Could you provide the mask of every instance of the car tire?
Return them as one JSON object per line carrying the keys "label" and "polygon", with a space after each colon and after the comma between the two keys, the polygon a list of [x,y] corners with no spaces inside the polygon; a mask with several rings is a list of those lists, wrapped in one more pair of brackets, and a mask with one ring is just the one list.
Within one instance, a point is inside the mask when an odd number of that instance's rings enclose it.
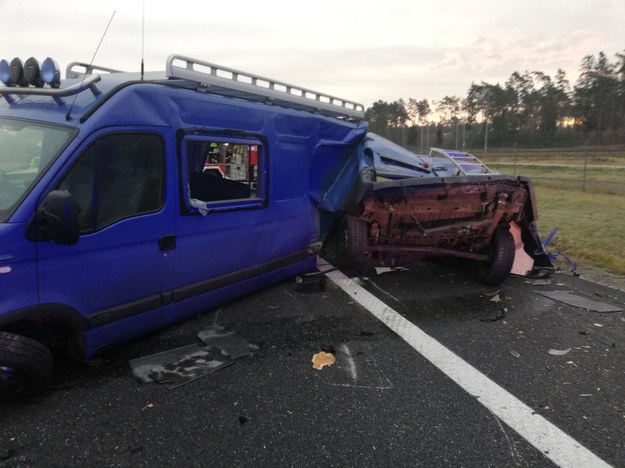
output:
{"label": "car tire", "polygon": [[43,389],[50,381],[53,369],[53,356],[49,349],[44,345],[35,340],[23,336],[10,333],[0,332],[0,400],[6,400],[31,393],[35,393]]}
{"label": "car tire", "polygon": [[368,228],[367,223],[351,216],[346,215],[340,222],[336,241],[336,252],[337,262],[339,267],[351,267],[357,269],[363,269],[366,265],[366,253],[368,241]]}
{"label": "car tire", "polygon": [[489,263],[483,262],[479,264],[479,268],[478,277],[479,281],[487,285],[492,286],[499,284],[505,280],[510,273],[514,260],[516,248],[515,247],[514,239],[507,227],[500,227],[495,230],[492,237],[490,251],[492,259]]}

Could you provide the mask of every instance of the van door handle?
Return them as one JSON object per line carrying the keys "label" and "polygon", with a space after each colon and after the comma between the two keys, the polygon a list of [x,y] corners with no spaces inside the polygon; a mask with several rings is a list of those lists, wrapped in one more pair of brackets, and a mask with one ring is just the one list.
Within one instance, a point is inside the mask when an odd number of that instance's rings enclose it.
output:
{"label": "van door handle", "polygon": [[159,240],[159,248],[161,251],[172,250],[176,247],[176,236],[174,235],[165,235],[167,236],[162,236]]}

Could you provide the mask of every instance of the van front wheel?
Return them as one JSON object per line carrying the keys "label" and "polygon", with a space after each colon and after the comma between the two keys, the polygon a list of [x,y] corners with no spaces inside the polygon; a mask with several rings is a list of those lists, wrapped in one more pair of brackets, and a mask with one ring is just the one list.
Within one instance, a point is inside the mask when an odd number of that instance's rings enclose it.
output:
{"label": "van front wheel", "polygon": [[41,390],[49,383],[53,368],[53,357],[49,349],[44,345],[30,338],[10,333],[0,332],[0,400],[5,400]]}

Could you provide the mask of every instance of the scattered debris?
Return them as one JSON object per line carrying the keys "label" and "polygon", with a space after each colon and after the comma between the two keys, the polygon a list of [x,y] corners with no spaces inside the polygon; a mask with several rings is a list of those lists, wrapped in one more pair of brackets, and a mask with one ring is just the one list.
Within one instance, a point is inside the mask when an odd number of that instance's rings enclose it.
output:
{"label": "scattered debris", "polygon": [[375,267],[376,275],[380,275],[391,272],[396,272],[409,271],[409,269],[404,267]]}
{"label": "scattered debris", "polygon": [[520,353],[514,350],[510,350],[508,351],[513,357],[518,358],[520,357]]}
{"label": "scattered debris", "polygon": [[503,308],[505,309],[498,311],[495,317],[488,318],[484,318],[480,319],[480,321],[485,322],[495,322],[503,319],[505,316],[507,309]]}
{"label": "scattered debris", "polygon": [[491,297],[499,295],[500,291],[498,290],[495,291],[482,293],[486,296],[489,297]]}
{"label": "scattered debris", "polygon": [[492,302],[501,302],[501,300],[499,294],[498,294],[494,296],[489,300]]}
{"label": "scattered debris", "polygon": [[593,323],[593,326],[600,328],[605,326],[604,325],[600,323]]}
{"label": "scattered debris", "polygon": [[585,309],[589,311],[600,312],[615,312],[622,311],[621,308],[611,304],[594,301],[571,293],[567,291],[559,291],[534,291],[535,293],[543,296],[566,304]]}
{"label": "scattered debris", "polygon": [[323,367],[332,365],[336,362],[336,358],[333,354],[323,351],[313,355],[312,359],[313,367],[314,369],[319,370],[323,369]]}
{"label": "scattered debris", "polygon": [[318,271],[296,276],[295,281],[298,289],[302,291],[324,290],[327,282],[327,278],[324,273],[335,271],[337,268],[333,268],[324,272]]}
{"label": "scattered debris", "polygon": [[226,331],[221,325],[214,325],[213,327],[200,331],[197,336],[203,344],[194,344],[143,357],[130,360],[129,364],[135,377],[142,383],[157,382],[163,384],[171,384],[169,389],[174,389],[210,374],[215,371],[233,364],[234,360],[250,355],[258,347],[247,342],[232,331]]}
{"label": "scattered debris", "polygon": [[532,281],[527,281],[525,282],[534,286],[542,286],[551,285],[552,282],[551,279],[536,279]]}
{"label": "scattered debris", "polygon": [[550,349],[548,352],[548,354],[555,356],[560,356],[568,354],[571,350],[571,348],[567,348],[565,349],[560,350],[558,349]]}

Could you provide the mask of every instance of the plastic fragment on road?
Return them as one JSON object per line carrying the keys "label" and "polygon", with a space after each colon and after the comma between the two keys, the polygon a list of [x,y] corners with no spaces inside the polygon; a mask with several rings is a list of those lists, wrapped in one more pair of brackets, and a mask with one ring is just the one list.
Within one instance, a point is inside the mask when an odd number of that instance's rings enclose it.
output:
{"label": "plastic fragment on road", "polygon": [[501,302],[501,298],[500,298],[499,294],[498,294],[494,296],[489,300],[492,302]]}
{"label": "plastic fragment on road", "polygon": [[509,354],[516,358],[519,358],[520,357],[520,353],[514,350],[509,350]]}
{"label": "plastic fragment on road", "polygon": [[575,295],[567,291],[559,291],[534,291],[535,293],[554,300],[573,306],[585,309],[589,311],[598,312],[615,312],[622,311],[622,308],[608,303],[600,302],[588,299],[581,296]]}
{"label": "plastic fragment on road", "polygon": [[568,354],[571,350],[571,348],[567,348],[565,349],[550,349],[548,352],[549,355],[558,356],[560,356]]}
{"label": "plastic fragment on road", "polygon": [[323,367],[332,365],[336,362],[336,358],[333,354],[323,351],[316,354],[312,357],[313,368],[317,370],[323,369]]}

